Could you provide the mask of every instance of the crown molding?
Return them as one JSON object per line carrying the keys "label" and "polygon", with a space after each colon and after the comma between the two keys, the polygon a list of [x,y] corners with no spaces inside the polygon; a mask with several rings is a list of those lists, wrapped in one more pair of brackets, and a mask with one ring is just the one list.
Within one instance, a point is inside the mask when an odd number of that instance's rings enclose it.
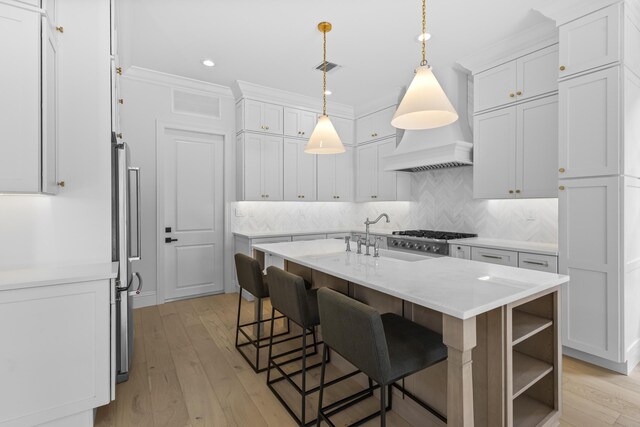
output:
{"label": "crown molding", "polygon": [[[322,99],[278,89],[263,86],[245,81],[237,80],[232,87],[232,91],[237,101],[244,99],[249,99],[269,103],[277,104],[299,109],[320,112],[322,111]],[[349,119],[354,119],[354,108],[349,105],[328,101],[327,108],[330,116],[334,116]]]}
{"label": "crown molding", "polygon": [[405,86],[394,90],[387,94],[366,103],[357,106],[355,110],[355,116],[358,118],[371,114],[391,106],[395,106],[399,104],[406,90]]}
{"label": "crown molding", "polygon": [[[617,3],[623,2],[624,0],[546,0],[534,9],[543,15],[555,21],[556,25],[559,26],[583,16]],[[630,0],[626,3],[632,3]]]}
{"label": "crown molding", "polygon": [[132,66],[124,71],[122,78],[156,84],[173,88],[178,88],[196,91],[205,92],[209,94],[214,94],[221,97],[233,99],[233,94],[231,88],[224,86],[171,74],[161,72],[136,66]]}
{"label": "crown molding", "polygon": [[555,22],[550,20],[527,29],[506,39],[502,40],[457,61],[457,65],[473,74],[513,60],[527,53],[558,43],[558,30]]}

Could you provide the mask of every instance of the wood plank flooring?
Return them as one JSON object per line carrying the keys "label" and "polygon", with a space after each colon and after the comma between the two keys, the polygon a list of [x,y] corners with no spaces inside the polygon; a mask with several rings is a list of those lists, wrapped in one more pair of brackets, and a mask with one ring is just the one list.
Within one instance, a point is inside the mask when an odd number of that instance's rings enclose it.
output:
{"label": "wood plank flooring", "polygon": [[[135,331],[134,356],[130,379],[116,387],[117,400],[97,410],[96,427],[155,426],[161,427],[240,426],[260,426],[279,427],[296,426],[292,419],[266,386],[266,373],[256,375],[234,348],[237,293],[186,300],[135,310]],[[563,416],[560,425],[570,427],[627,426],[640,426],[640,367],[629,376],[619,375],[570,358],[565,357],[563,363]],[[334,419],[335,425],[344,425],[374,411],[377,402],[372,399],[362,405],[357,405]],[[343,396],[360,388],[354,381],[337,385],[327,398]],[[408,427],[408,423],[392,411],[388,417],[388,426]],[[249,321],[253,313],[251,303],[243,304],[243,321]],[[319,368],[311,373],[311,386],[318,384]],[[315,413],[315,394],[307,406],[307,412]],[[380,425],[377,419],[365,424],[370,427]],[[294,395],[288,393],[287,401],[295,404]],[[282,390],[287,397],[288,390],[283,383]],[[260,357],[266,361],[266,350]],[[281,320],[276,326],[283,327]]]}

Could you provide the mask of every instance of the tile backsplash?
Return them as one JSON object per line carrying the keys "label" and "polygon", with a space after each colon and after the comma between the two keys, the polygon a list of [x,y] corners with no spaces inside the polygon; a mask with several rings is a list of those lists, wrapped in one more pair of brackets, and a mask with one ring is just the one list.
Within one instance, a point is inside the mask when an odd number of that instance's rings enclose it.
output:
{"label": "tile backsplash", "polygon": [[412,202],[339,203],[329,202],[234,202],[231,206],[231,225],[233,231],[253,232],[258,231],[307,231],[337,229],[362,229],[366,217],[374,218],[382,212],[388,213],[392,221],[388,224],[381,222],[372,227],[379,230],[416,229],[436,229],[446,231],[473,232],[485,237],[552,243],[558,243],[558,199],[496,200],[474,200],[472,189],[473,176],[471,166],[412,174]]}

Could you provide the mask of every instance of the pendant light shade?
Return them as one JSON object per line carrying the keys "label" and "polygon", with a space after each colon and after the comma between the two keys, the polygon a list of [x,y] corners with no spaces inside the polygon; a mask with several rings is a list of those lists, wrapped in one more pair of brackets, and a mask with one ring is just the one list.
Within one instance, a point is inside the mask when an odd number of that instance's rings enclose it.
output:
{"label": "pendant light shade", "polygon": [[317,124],[305,148],[305,152],[311,154],[335,154],[345,152],[345,149],[335,129],[328,116],[322,115],[319,119]]}
{"label": "pendant light shade", "polygon": [[[458,119],[458,115],[434,74],[426,59],[426,43],[427,37],[423,37],[421,41],[422,47],[422,60],[415,72],[415,76],[392,119],[391,124],[396,128],[410,130],[420,130],[437,128],[451,124]],[[426,34],[426,0],[422,0],[422,34]]]}
{"label": "pendant light shade", "polygon": [[391,124],[396,128],[412,130],[430,129],[448,125],[458,120],[458,115],[434,74],[430,66],[424,65],[416,69],[416,74],[392,119]]}
{"label": "pendant light shade", "polygon": [[318,30],[323,33],[323,55],[324,59],[323,80],[323,113],[320,117],[312,134],[307,144],[304,149],[305,153],[314,154],[336,154],[345,152],[345,149],[331,121],[326,112],[326,98],[327,94],[326,85],[326,67],[327,63],[326,56],[326,33],[332,30],[332,25],[327,22],[322,22],[318,24]]}

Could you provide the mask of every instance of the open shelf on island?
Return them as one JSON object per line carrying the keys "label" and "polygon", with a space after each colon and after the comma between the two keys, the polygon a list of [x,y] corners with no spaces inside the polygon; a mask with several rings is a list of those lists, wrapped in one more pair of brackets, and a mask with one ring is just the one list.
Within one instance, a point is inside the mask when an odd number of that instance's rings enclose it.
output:
{"label": "open shelf on island", "polygon": [[537,426],[547,418],[554,410],[553,408],[527,395],[522,395],[513,401],[514,409],[514,427],[532,427]]}
{"label": "open shelf on island", "polygon": [[554,369],[552,365],[535,358],[516,351],[513,351],[513,398],[516,398],[539,380]]}
{"label": "open shelf on island", "polygon": [[514,308],[513,313],[513,320],[512,345],[515,345],[534,335],[539,332],[552,325],[553,321],[549,319],[531,314]]}

